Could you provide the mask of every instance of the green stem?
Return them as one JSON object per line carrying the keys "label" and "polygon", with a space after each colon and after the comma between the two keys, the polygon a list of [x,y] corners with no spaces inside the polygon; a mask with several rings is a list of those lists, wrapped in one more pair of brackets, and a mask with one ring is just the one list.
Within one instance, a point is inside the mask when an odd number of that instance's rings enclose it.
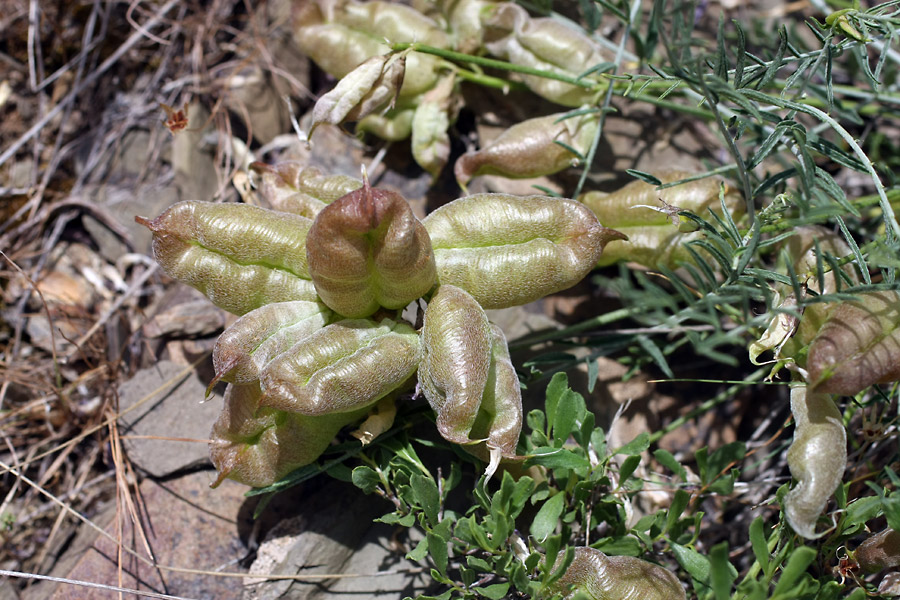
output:
{"label": "green stem", "polygon": [[511,350],[519,348],[528,347],[541,342],[562,339],[583,331],[602,326],[627,318],[634,314],[641,313],[643,309],[636,307],[615,310],[577,324],[561,329],[539,334],[523,337],[508,345]]}

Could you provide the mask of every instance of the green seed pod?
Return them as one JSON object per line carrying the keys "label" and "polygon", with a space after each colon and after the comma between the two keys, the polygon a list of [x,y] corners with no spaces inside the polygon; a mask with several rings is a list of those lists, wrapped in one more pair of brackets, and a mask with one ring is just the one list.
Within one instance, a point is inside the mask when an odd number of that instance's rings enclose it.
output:
{"label": "green seed pod", "polygon": [[253,487],[262,487],[274,483],[295,469],[308,464],[318,458],[341,428],[362,417],[367,410],[319,416],[309,416],[287,413],[259,407],[261,392],[257,383],[246,385],[229,385],[226,391],[224,408],[211,431],[210,458],[220,475],[212,487],[216,487],[225,477]]}
{"label": "green seed pod", "polygon": [[[613,241],[605,250],[599,266],[608,265],[621,260],[631,261],[650,268],[662,266],[673,268],[680,262],[693,262],[693,257],[682,247],[685,242],[701,238],[701,234],[683,230],[684,226],[677,214],[678,210],[688,210],[704,218],[709,218],[709,209],[721,216],[721,204],[719,198],[720,180],[716,178],[706,178],[658,191],[655,186],[642,181],[634,181],[611,193],[592,191],[584,194],[578,199],[594,212],[600,222],[625,234],[628,241]],[[732,217],[736,219],[744,213],[744,201],[726,186],[725,203]],[[691,173],[676,171],[664,171],[653,174],[663,183],[669,183],[690,177]]]}
{"label": "green seed pod", "polygon": [[[515,64],[577,77],[596,65],[610,61],[612,57],[595,42],[581,31],[551,18],[533,18],[522,8],[512,3],[499,3],[490,18],[486,21],[484,37],[486,47],[492,54]],[[575,107],[591,102],[597,92],[563,82],[530,75],[522,75],[521,80],[537,94],[555,103]]]}
{"label": "green seed pod", "polygon": [[239,315],[268,303],[295,300],[318,300],[307,267],[305,240],[313,221],[299,216],[277,212],[245,204],[218,204],[203,202],[181,202],[171,207],[153,221],[137,216],[136,221],[148,227],[153,233],[152,246],[154,257],[167,274],[203,292],[215,305]]}
{"label": "green seed pod", "polygon": [[886,569],[900,566],[900,532],[887,528],[881,532],[869,537],[856,548],[852,555],[863,570],[869,573],[876,573]]}
{"label": "green seed pod", "polygon": [[511,360],[506,338],[499,326],[491,323],[491,361],[488,380],[475,422],[469,435],[473,439],[485,439],[488,457],[480,456],[483,460],[490,461],[489,456],[496,453],[505,458],[514,458],[522,427],[523,415],[521,388],[517,374]]}
{"label": "green seed pod", "polygon": [[840,414],[830,395],[808,391],[805,385],[791,388],[791,409],[796,427],[793,441],[787,452],[787,461],[791,474],[798,483],[785,497],[783,509],[788,522],[793,530],[804,538],[814,539],[822,535],[815,532],[816,521],[826,507],[828,499],[841,482],[847,460],[846,435]]}
{"label": "green seed pod", "polygon": [[456,51],[468,54],[477,54],[483,44],[484,26],[482,16],[497,3],[485,0],[439,0],[437,3],[450,28],[453,42],[453,47]]}
{"label": "green seed pod", "polygon": [[366,117],[359,122],[356,127],[357,132],[370,133],[386,141],[400,141],[410,137],[415,113],[415,109],[406,107],[394,109],[382,115],[373,114]]}
{"label": "green seed pod", "polygon": [[552,585],[549,592],[563,594],[566,600],[574,598],[580,593],[592,600],[682,600],[686,598],[685,592],[675,575],[658,565],[630,556],[608,556],[599,550],[588,547],[576,547],[573,561],[561,578]]}
{"label": "green seed pod", "polygon": [[393,106],[403,81],[406,61],[405,56],[393,54],[369,58],[342,78],[332,90],[319,98],[313,107],[309,138],[320,124],[325,123],[336,125],[346,122],[357,121],[370,114],[381,112]]}
{"label": "green seed pod", "polygon": [[477,175],[494,174],[512,178],[525,178],[551,174],[578,164],[579,157],[565,146],[571,147],[580,152],[582,156],[586,155],[599,126],[598,114],[594,113],[565,118],[565,112],[523,121],[509,128],[487,146],[477,151],[466,153],[458,159],[454,166],[454,174],[462,187]]}
{"label": "green seed pod", "polygon": [[258,188],[260,196],[275,210],[300,215],[312,219],[327,205],[350,192],[362,187],[362,181],[348,176],[341,175],[325,176],[316,167],[304,167],[301,162],[285,161],[271,166],[263,163],[255,162],[250,165],[251,169],[261,176]]}
{"label": "green seed pod", "polygon": [[811,386],[816,392],[846,395],[855,395],[872,384],[887,383],[900,379],[900,292],[894,291],[860,293],[858,301],[840,303],[831,310],[809,347],[806,366]]}
{"label": "green seed pod", "polygon": [[471,444],[470,432],[476,422],[490,374],[493,335],[487,316],[476,300],[464,290],[452,285],[440,285],[426,308],[421,334],[424,354],[419,370],[419,383],[437,417],[436,424],[441,435],[449,441],[461,444]]}
{"label": "green seed pod", "polygon": [[435,88],[424,94],[414,113],[412,124],[412,149],[413,157],[420,166],[436,179],[447,162],[450,152],[450,142],[448,131],[451,122],[455,117],[455,107],[453,103],[455,84],[455,77],[449,76],[441,79]]}
{"label": "green seed pod", "polygon": [[262,406],[309,415],[322,415],[330,413],[354,411],[370,405],[407,382],[416,371],[420,359],[419,338],[414,329],[407,324],[386,319],[378,323],[368,319],[351,319],[337,322],[315,332],[272,360],[263,368],[260,379],[264,393]]}
{"label": "green seed pod", "polygon": [[213,363],[216,375],[210,386],[222,380],[234,383],[245,384],[258,380],[262,369],[269,361],[326,325],[332,314],[322,302],[295,301],[269,304],[247,313],[224,331],[217,341],[213,353]]}
{"label": "green seed pod", "polygon": [[430,235],[438,270],[438,282],[464,288],[483,308],[503,308],[527,303],[576,284],[594,267],[608,241],[624,237],[618,232],[601,226],[592,213],[581,204],[572,200],[540,196],[521,197],[503,194],[477,194],[458,199],[438,209],[426,217],[424,224]]}
{"label": "green seed pod", "polygon": [[336,312],[346,317],[363,317],[371,315],[381,306],[391,309],[401,309],[430,290],[436,281],[435,264],[428,233],[401,195],[390,191],[371,188],[366,179],[363,188],[349,194],[329,205],[319,213],[308,234],[307,249],[310,271],[315,287],[323,302]]}
{"label": "green seed pod", "polygon": [[[342,78],[369,58],[390,53],[389,43],[418,42],[441,48],[449,48],[449,38],[434,21],[407,6],[388,2],[308,2],[296,12],[294,41],[319,67],[337,78]],[[414,98],[431,88],[437,80],[442,62],[437,57],[413,52],[407,57],[406,70],[400,94],[400,98]]]}

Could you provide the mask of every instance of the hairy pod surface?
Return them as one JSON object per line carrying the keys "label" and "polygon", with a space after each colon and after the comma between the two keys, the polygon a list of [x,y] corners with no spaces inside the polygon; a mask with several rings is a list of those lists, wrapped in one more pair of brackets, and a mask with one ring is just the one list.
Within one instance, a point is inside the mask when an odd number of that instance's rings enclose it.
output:
{"label": "hairy pod surface", "polygon": [[369,319],[348,319],[327,326],[313,333],[273,359],[263,369],[260,377],[263,393],[262,406],[309,415],[319,415],[352,411],[369,406],[384,396],[405,384],[416,371],[421,358],[419,336],[412,327],[405,323],[386,319],[378,323]]}
{"label": "hairy pod surface", "polygon": [[[582,74],[593,66],[610,60],[610,56],[595,42],[581,31],[550,18],[532,18],[524,8],[510,2],[497,4],[485,24],[484,40],[486,48],[494,55],[516,64],[576,77]],[[575,107],[591,102],[593,92],[584,88],[559,81],[531,75],[521,75],[522,81],[537,94],[551,101],[566,106]]]}
{"label": "hairy pod surface", "polygon": [[220,474],[214,486],[229,478],[249,486],[260,487],[272,484],[293,470],[312,462],[323,452],[342,427],[362,417],[366,410],[315,417],[286,413],[258,406],[261,395],[258,383],[246,385],[229,385],[226,391],[224,408],[211,431],[210,459]]}
{"label": "hairy pod surface", "polygon": [[261,176],[258,188],[260,197],[274,210],[300,215],[312,219],[329,203],[363,186],[362,181],[352,177],[341,175],[323,175],[321,171],[314,167],[306,167],[301,163],[293,161],[286,161],[273,165],[256,162],[251,164],[250,168]]}
{"label": "hairy pod surface", "polygon": [[795,422],[795,431],[792,443],[787,452],[787,460],[789,469],[797,484],[785,497],[783,509],[788,522],[793,530],[804,538],[815,539],[820,535],[815,532],[816,521],[825,509],[828,499],[841,482],[847,461],[846,434],[840,414],[830,395],[814,392],[804,385],[791,388],[791,409]]}
{"label": "hairy pod surface", "polygon": [[872,384],[893,382],[900,379],[900,292],[893,291],[859,293],[857,301],[840,303],[830,312],[809,347],[806,366],[812,388],[821,393],[855,395]]}
{"label": "hairy pod surface", "polygon": [[[719,196],[721,179],[705,178],[661,190],[643,181],[634,181],[611,193],[592,191],[578,197],[597,217],[600,222],[625,234],[628,240],[610,242],[599,263],[602,267],[621,260],[631,261],[652,268],[660,266],[675,267],[679,261],[692,261],[692,257],[682,246],[685,242],[700,238],[702,234],[679,230],[678,210],[687,210],[707,220],[709,209],[720,215],[722,211]],[[727,209],[733,218],[738,218],[746,209],[740,196],[726,188],[724,199]],[[663,183],[670,183],[690,177],[692,173],[677,171],[662,171],[653,174]]]}
{"label": "hairy pod surface", "polygon": [[294,301],[269,304],[245,314],[223,332],[217,341],[213,351],[213,363],[216,375],[212,385],[221,380],[233,383],[245,384],[258,380],[262,369],[269,361],[326,325],[333,314],[322,302]]}
{"label": "hairy pod surface", "polygon": [[556,173],[578,163],[579,157],[564,146],[571,147],[585,155],[599,126],[598,115],[593,113],[567,118],[562,113],[521,121],[505,131],[495,140],[480,150],[467,153],[460,157],[454,165],[454,171],[457,181],[463,186],[476,175],[493,174],[511,178],[525,178]]}
{"label": "hairy pod surface", "polygon": [[576,284],[594,267],[608,242],[623,237],[619,232],[601,226],[590,210],[574,200],[537,196],[520,197],[503,194],[476,194],[455,200],[431,213],[423,222],[430,235],[438,271],[438,282],[464,288],[483,308],[503,308],[527,303]]}
{"label": "hairy pod surface", "polygon": [[461,288],[451,285],[440,285],[428,304],[421,333],[423,356],[419,371],[419,381],[424,394],[437,416],[436,423],[440,434],[449,441],[461,444],[473,443],[469,435],[476,422],[491,372],[493,333],[484,310],[472,296]]}
{"label": "hairy pod surface", "polygon": [[366,180],[363,188],[349,194],[329,205],[316,217],[307,237],[307,251],[310,273],[317,291],[323,302],[336,312],[346,317],[363,317],[371,315],[381,306],[391,309],[401,309],[433,288],[436,277],[435,261],[427,231],[401,196],[393,192],[371,188]]}
{"label": "hairy pod surface", "polygon": [[167,274],[201,291],[217,306],[238,315],[272,302],[317,299],[307,265],[305,241],[313,221],[296,215],[276,212],[245,204],[219,204],[189,201],[176,204],[152,221],[138,217],[137,221],[150,229],[153,234],[152,248],[154,257]]}
{"label": "hairy pod surface", "polygon": [[900,532],[888,528],[876,534],[871,536],[861,543],[852,554],[863,570],[869,573],[876,573],[886,569],[900,566]]}
{"label": "hairy pod surface", "polygon": [[630,556],[608,556],[599,550],[588,547],[576,547],[573,561],[561,578],[552,586],[551,593],[560,593],[567,599],[574,598],[579,592],[586,593],[591,600],[682,600],[686,598],[685,592],[677,578],[669,571],[655,564]]}
{"label": "hairy pod surface", "polygon": [[[491,323],[491,360],[488,379],[475,422],[469,435],[470,439],[485,439],[488,452],[497,451],[503,458],[514,458],[523,423],[523,412],[521,390],[518,377],[511,360],[506,338],[499,326]],[[490,460],[482,455],[483,460]]]}

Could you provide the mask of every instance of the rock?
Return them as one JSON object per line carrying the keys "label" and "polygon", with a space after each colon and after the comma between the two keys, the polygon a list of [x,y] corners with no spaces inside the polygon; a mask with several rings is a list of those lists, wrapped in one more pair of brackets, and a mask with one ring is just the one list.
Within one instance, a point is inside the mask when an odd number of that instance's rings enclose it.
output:
{"label": "rock", "polygon": [[201,337],[219,333],[225,326],[229,314],[212,304],[202,293],[186,285],[179,284],[170,289],[160,303],[161,310],[143,325],[143,334],[149,338],[167,337],[182,338]]}
{"label": "rock", "polygon": [[[153,476],[162,477],[187,467],[209,463],[207,444],[166,439],[129,439],[129,436],[153,436],[207,440],[211,427],[221,409],[222,399],[217,397],[201,404],[205,394],[206,385],[197,375],[195,370],[169,361],[161,361],[154,366],[137,372],[134,377],[120,386],[119,391],[122,433],[126,450],[133,463]],[[139,404],[133,411],[128,409]]]}
{"label": "rock", "polygon": [[[130,554],[123,553],[121,584],[117,564],[117,549],[114,541],[85,526],[68,551],[51,572],[53,576],[168,594],[186,598],[228,600],[240,597],[238,580],[234,578],[176,572],[165,568],[169,566],[213,571],[240,572],[236,564],[247,552],[240,539],[236,516],[244,502],[244,487],[228,480],[215,490],[208,489],[213,476],[211,472],[197,472],[163,483],[145,479],[140,486],[142,505],[146,508],[144,530],[159,568],[140,561]],[[88,598],[114,598],[117,594],[74,585],[45,582],[32,588],[22,596],[23,600],[72,600]],[[93,520],[115,539],[117,529],[115,521],[116,507],[111,504]],[[147,556],[129,518],[122,513],[122,539],[136,548],[139,554]]]}

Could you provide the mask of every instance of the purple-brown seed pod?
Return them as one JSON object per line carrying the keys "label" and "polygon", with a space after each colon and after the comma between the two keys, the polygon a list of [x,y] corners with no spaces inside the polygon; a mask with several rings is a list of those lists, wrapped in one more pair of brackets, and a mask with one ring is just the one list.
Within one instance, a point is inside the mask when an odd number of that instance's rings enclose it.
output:
{"label": "purple-brown seed pod", "polygon": [[362,188],[347,195],[329,205],[319,213],[307,235],[307,252],[310,274],[321,300],[337,313],[347,317],[363,317],[371,315],[381,306],[390,309],[400,309],[431,290],[436,278],[434,257],[428,233],[402,196],[394,192],[370,188],[367,178]]}

